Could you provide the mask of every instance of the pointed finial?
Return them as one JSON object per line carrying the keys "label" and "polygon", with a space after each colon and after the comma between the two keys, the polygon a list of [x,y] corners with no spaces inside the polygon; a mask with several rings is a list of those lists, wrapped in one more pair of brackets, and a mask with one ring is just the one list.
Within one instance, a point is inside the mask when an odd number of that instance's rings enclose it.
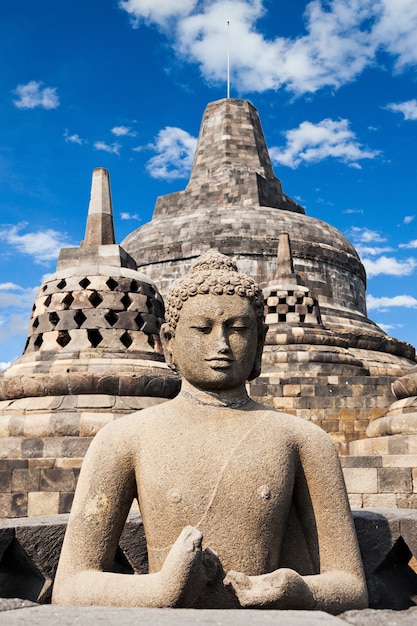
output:
{"label": "pointed finial", "polygon": [[288,282],[289,279],[295,279],[296,283],[296,275],[294,271],[294,267],[289,233],[284,232],[279,235],[277,257],[277,267],[274,278],[274,281],[284,281]]}
{"label": "pointed finial", "polygon": [[228,35],[228,42],[227,61],[227,98],[230,98],[230,21],[227,21]]}
{"label": "pointed finial", "polygon": [[93,171],[92,180],[91,193],[84,242],[82,242],[81,246],[104,245],[108,245],[115,244],[115,238],[111,195],[109,173],[105,168],[97,168]]}

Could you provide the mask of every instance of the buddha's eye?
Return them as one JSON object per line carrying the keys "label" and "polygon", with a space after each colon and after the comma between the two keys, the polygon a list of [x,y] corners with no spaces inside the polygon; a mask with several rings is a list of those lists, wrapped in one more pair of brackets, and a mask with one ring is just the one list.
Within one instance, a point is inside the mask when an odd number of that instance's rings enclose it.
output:
{"label": "buddha's eye", "polygon": [[212,329],[211,326],[207,325],[193,325],[192,328],[203,334],[208,334],[210,333]]}

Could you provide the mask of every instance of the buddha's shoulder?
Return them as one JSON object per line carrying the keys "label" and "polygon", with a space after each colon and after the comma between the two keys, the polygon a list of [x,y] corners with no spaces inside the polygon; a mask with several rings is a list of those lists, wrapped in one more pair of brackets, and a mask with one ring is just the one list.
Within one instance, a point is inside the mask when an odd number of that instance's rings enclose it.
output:
{"label": "buddha's shoulder", "polygon": [[263,422],[267,422],[271,428],[282,432],[283,430],[292,435],[302,442],[305,438],[310,438],[322,440],[331,440],[329,436],[325,431],[315,424],[296,415],[288,413],[257,403],[255,403],[257,415]]}
{"label": "buddha's shoulder", "polygon": [[[157,423],[164,419],[169,411],[167,411],[169,403],[165,401],[164,403],[154,405],[115,419],[107,423],[99,432],[96,436],[102,439],[113,440],[137,438],[143,432],[150,428],[155,427]],[[162,404],[166,407],[162,410]]]}

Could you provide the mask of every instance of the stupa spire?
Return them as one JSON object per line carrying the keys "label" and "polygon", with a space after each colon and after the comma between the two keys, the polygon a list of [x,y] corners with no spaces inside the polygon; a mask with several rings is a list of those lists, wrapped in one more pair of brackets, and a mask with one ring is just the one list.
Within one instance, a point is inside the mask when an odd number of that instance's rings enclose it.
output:
{"label": "stupa spire", "polygon": [[93,171],[92,180],[91,193],[84,241],[82,243],[83,246],[101,245],[110,245],[115,244],[115,239],[110,182],[108,171],[104,168],[97,168]]}
{"label": "stupa spire", "polygon": [[294,271],[294,267],[290,239],[288,232],[284,232],[279,235],[278,241],[277,260],[277,266],[273,281],[276,282],[293,282],[298,283],[297,276]]}
{"label": "stupa spire", "polygon": [[208,104],[203,116],[189,181],[186,190],[158,198],[154,213],[154,217],[172,214],[213,206],[246,206],[257,207],[264,206],[305,214],[304,209],[293,200],[283,193],[281,183],[274,173],[257,110],[248,100],[226,98]]}

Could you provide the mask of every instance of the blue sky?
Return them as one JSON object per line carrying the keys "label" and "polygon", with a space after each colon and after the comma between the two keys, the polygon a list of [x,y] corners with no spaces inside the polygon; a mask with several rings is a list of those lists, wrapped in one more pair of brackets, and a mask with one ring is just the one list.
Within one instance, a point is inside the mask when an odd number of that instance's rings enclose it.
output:
{"label": "blue sky", "polygon": [[230,24],[231,97],[247,98],[258,108],[274,166],[285,192],[304,205],[309,216],[320,218],[342,231],[357,247],[368,273],[368,315],[393,336],[417,344],[417,209],[416,186],[417,105],[417,0],[291,0],[72,0],[2,1],[0,14],[0,361],[3,365],[20,356],[25,341],[31,306],[43,276],[55,270],[59,247],[78,244],[83,239],[92,170],[100,165],[110,170],[117,241],[151,218],[156,196],[184,189],[205,104],[226,96],[228,20]]}

